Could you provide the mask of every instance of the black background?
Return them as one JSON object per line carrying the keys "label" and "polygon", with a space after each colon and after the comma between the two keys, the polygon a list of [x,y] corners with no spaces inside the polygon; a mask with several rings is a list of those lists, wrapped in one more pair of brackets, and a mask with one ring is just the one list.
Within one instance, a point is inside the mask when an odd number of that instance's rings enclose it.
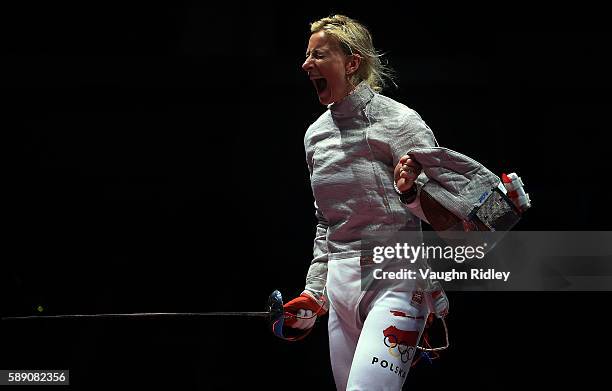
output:
{"label": "black background", "polygon": [[[385,7],[266,6],[261,4],[171,8],[103,4],[72,7],[23,8],[6,12],[3,37],[4,132],[8,137],[5,171],[5,241],[1,290],[2,314],[47,314],[70,313],[261,310],[271,290],[280,289],[288,299],[300,292],[311,255],[315,218],[303,149],[303,132],[324,110],[301,67],[308,36],[308,22],[339,11],[365,22],[396,72],[399,88],[390,88],[384,93],[418,111],[434,131],[440,144],[473,157],[496,172],[518,172],[526,183],[534,206],[516,230],[609,230],[607,183],[609,179],[608,117],[611,108],[612,62],[607,54],[612,36],[591,19],[584,24],[495,17],[445,20],[407,8]],[[261,319],[200,319],[110,320],[2,322],[1,369],[70,369],[72,387],[97,388],[158,385],[180,389],[333,388],[324,318],[307,341],[289,344],[272,337]],[[611,346],[604,314],[610,295],[604,292],[510,292],[502,293],[451,293],[451,349],[432,365],[420,365],[410,372],[405,388],[423,386],[437,390],[455,386],[475,390],[508,389],[535,383],[564,389],[604,379],[602,357]]]}

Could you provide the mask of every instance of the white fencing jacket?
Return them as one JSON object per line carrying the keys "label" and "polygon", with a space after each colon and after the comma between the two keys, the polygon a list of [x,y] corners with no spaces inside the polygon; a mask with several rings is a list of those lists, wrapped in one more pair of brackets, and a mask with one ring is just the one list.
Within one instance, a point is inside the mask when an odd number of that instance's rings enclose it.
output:
{"label": "white fencing jacket", "polygon": [[[415,111],[392,99],[374,92],[367,83],[361,82],[352,93],[340,101],[329,105],[327,110],[307,129],[304,139],[305,149],[318,222],[314,242],[313,259],[306,278],[306,290],[318,296],[323,294],[327,273],[327,262],[336,259],[361,255],[361,241],[364,234],[381,231],[421,230],[420,218],[424,219],[418,200],[409,205],[402,204],[393,188],[394,167],[408,151],[437,146],[433,132]],[[421,185],[428,179],[423,173],[417,180]]]}

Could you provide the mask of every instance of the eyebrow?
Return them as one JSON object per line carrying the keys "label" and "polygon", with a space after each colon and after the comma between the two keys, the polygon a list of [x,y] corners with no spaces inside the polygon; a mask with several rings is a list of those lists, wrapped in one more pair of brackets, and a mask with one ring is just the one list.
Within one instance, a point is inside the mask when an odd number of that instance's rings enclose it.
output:
{"label": "eyebrow", "polygon": [[315,48],[311,51],[307,50],[306,53],[307,58],[312,52],[316,52],[325,53],[326,51],[326,49],[322,48]]}

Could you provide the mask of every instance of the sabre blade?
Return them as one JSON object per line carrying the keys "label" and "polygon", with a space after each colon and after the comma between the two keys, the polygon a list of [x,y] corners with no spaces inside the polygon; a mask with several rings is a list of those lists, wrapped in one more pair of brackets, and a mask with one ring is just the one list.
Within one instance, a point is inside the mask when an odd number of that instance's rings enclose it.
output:
{"label": "sabre blade", "polygon": [[106,314],[70,314],[48,315],[15,316],[0,318],[4,320],[48,319],[66,319],[89,318],[137,318],[172,317],[191,317],[214,316],[232,316],[255,317],[269,317],[271,312],[218,312],[186,313],[118,313],[114,314],[110,313]]}

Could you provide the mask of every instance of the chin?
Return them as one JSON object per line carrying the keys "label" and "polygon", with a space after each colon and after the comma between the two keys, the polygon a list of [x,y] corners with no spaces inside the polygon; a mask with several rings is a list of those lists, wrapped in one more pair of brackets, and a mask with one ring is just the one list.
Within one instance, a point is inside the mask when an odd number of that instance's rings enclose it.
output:
{"label": "chin", "polygon": [[341,97],[333,96],[335,95],[329,92],[331,91],[325,91],[324,93],[320,95],[318,93],[318,98],[321,104],[326,105],[328,105],[336,102],[342,99]]}

